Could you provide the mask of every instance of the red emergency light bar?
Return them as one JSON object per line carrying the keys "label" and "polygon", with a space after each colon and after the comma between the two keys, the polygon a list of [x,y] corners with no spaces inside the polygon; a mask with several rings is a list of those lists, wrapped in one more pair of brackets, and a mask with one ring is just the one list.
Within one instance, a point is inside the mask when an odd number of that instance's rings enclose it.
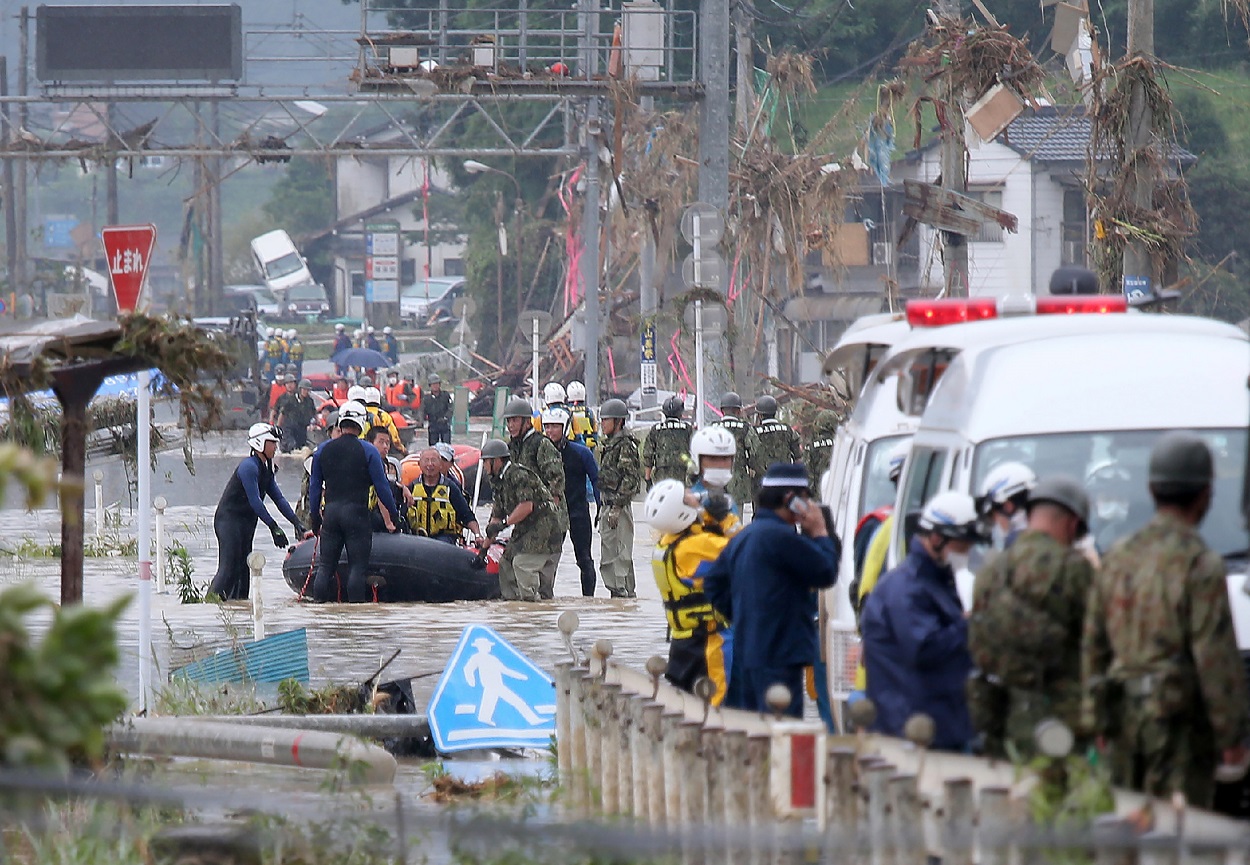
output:
{"label": "red emergency light bar", "polygon": [[997,298],[949,298],[906,301],[906,320],[911,327],[934,327],[996,318],[1001,315],[1026,314],[1091,314],[1124,313],[1128,308],[1126,298],[1114,295],[1088,295],[1084,296],[1049,296],[1037,298],[1007,298],[1011,302],[1007,309],[1000,310]]}
{"label": "red emergency light bar", "polygon": [[1113,295],[1087,295],[1085,296],[1051,296],[1037,298],[1035,306],[1036,314],[1089,314],[1122,313],[1128,310],[1127,300],[1123,296]]}
{"label": "red emergency light bar", "polygon": [[909,325],[913,327],[932,327],[995,318],[998,314],[997,300],[993,298],[947,298],[927,300],[909,300],[906,304],[906,316]]}

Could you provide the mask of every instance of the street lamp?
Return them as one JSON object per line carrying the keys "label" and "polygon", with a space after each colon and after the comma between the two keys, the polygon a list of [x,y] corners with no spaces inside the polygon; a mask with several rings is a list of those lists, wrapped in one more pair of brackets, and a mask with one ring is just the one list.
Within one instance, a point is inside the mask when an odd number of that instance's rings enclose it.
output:
{"label": "street lamp", "polygon": [[[463,168],[470,174],[492,173],[508,178],[513,184],[515,192],[515,251],[516,289],[517,317],[519,322],[524,305],[521,264],[523,259],[523,236],[522,229],[524,204],[519,183],[512,173],[475,160],[469,159],[463,162]],[[499,349],[499,361],[504,362],[502,260],[504,252],[502,245],[499,251],[497,274],[497,342]],[[502,194],[497,201],[496,214],[497,222],[502,236],[503,222]]]}

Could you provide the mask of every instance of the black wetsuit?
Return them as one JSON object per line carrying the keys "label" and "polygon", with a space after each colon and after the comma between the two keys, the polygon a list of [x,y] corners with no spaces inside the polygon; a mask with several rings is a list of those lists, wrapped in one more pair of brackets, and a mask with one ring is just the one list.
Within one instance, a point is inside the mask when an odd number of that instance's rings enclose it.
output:
{"label": "black wetsuit", "polygon": [[254,452],[236,468],[223,492],[214,516],[214,529],[218,545],[218,570],[209,590],[225,600],[248,599],[250,590],[250,572],[246,560],[252,549],[254,536],[258,520],[263,521],[272,531],[278,524],[265,507],[263,499],[266,494],[295,528],[297,537],[304,534],[298,518],[278,487],[273,470],[269,463]]}
{"label": "black wetsuit", "polygon": [[[310,477],[310,517],[312,528],[320,537],[317,553],[317,568],[313,589],[314,601],[339,601],[336,572],[342,552],[346,547],[348,562],[347,601],[360,603],[369,599],[366,574],[372,547],[372,530],[369,507],[369,489],[373,487],[383,507],[388,508],[397,526],[399,517],[380,454],[375,447],[348,433],[322,444],[314,455]],[[325,504],[322,512],[323,486]]]}
{"label": "black wetsuit", "polygon": [[565,439],[558,447],[561,454],[565,476],[565,496],[569,517],[569,531],[580,573],[583,596],[592,597],[598,583],[592,551],[592,523],[589,506],[588,487],[593,490],[597,510],[600,500],[598,485],[598,468],[592,452],[585,445]]}

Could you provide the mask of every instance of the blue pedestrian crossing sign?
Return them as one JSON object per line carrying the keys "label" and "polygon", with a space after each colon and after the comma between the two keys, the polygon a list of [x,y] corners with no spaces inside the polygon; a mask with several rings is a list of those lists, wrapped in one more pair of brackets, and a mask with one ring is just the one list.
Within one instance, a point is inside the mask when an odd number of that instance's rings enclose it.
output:
{"label": "blue pedestrian crossing sign", "polygon": [[470,624],[464,630],[429,703],[427,715],[436,750],[445,753],[481,748],[510,747],[546,748],[555,731],[555,683],[550,676],[488,626]]}

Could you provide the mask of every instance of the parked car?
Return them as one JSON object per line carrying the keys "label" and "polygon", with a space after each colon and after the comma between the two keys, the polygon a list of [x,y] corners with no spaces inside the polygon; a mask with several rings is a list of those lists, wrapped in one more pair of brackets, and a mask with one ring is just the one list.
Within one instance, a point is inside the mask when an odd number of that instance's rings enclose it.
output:
{"label": "parked car", "polygon": [[465,287],[464,277],[436,277],[419,280],[403,289],[400,296],[400,313],[402,319],[416,326],[425,325],[436,311],[441,318],[450,318],[453,314],[452,306],[455,299],[463,295]]}
{"label": "parked car", "polygon": [[323,319],[330,314],[330,307],[324,288],[316,283],[308,283],[290,288],[286,293],[285,302],[285,317],[295,319],[314,317]]}
{"label": "parked car", "polygon": [[224,292],[227,297],[234,296],[250,296],[253,300],[256,311],[260,316],[274,318],[280,317],[282,312],[282,304],[278,297],[269,289],[262,285],[246,284],[224,286]]}
{"label": "parked car", "polygon": [[258,267],[266,286],[277,294],[301,285],[315,283],[302,256],[286,231],[278,229],[254,238],[251,242],[251,248]]}

